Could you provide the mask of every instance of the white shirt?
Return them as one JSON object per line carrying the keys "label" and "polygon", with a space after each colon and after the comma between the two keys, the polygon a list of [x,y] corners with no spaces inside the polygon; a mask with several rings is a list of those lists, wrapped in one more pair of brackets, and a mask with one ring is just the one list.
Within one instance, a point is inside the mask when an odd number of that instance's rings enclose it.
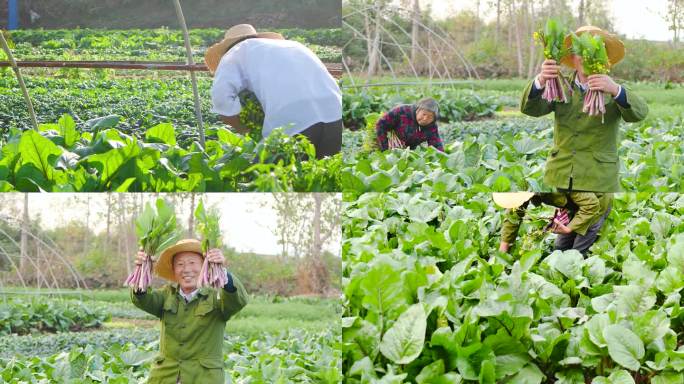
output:
{"label": "white shirt", "polygon": [[179,288],[178,293],[185,299],[186,303],[187,303],[191,302],[196,296],[199,290],[200,289],[196,289],[189,293],[190,294],[185,294],[182,289]]}
{"label": "white shirt", "polygon": [[240,91],[247,89],[254,93],[262,105],[265,115],[263,130],[263,137],[268,136],[275,127],[289,127],[284,131],[290,135],[300,133],[314,124],[321,122],[328,123],[342,119],[342,99],[341,92],[337,83],[317,56],[302,44],[293,41],[255,38],[239,42],[225,54],[218,65],[211,90],[213,106],[212,112],[225,116],[234,116],[240,113],[241,107],[238,95]]}

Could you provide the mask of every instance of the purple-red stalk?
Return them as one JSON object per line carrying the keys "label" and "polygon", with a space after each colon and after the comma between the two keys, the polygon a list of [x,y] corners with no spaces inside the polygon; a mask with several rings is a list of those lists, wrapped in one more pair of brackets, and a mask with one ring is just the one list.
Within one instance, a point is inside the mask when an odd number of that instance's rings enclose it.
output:
{"label": "purple-red stalk", "polygon": [[151,284],[152,277],[151,276],[153,263],[151,257],[148,255],[141,265],[136,265],[134,271],[130,274],[126,280],[125,285],[135,289],[138,293],[146,291],[147,287]]}

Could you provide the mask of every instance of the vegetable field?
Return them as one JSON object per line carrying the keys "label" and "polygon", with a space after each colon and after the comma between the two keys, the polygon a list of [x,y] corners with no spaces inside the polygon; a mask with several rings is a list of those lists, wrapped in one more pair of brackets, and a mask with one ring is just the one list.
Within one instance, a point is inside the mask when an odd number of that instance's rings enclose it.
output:
{"label": "vegetable field", "polygon": [[[345,131],[343,138],[345,163],[348,167],[342,175],[342,187],[344,191],[357,193],[394,191],[411,192],[425,190],[437,193],[473,188],[486,191],[550,190],[543,183],[544,166],[548,152],[553,144],[553,114],[540,118],[527,117],[518,112],[521,94],[526,82],[518,80],[490,80],[486,81],[465,81],[451,90],[429,90],[418,87],[399,88],[393,87],[371,88],[363,92],[357,89],[344,89],[344,118],[366,127],[353,132]],[[684,186],[681,181],[684,176],[682,141],[684,134],[684,110],[680,107],[684,101],[684,87],[644,82],[631,87],[648,101],[650,112],[646,120],[639,123],[622,123],[618,145],[621,185],[624,192],[647,191],[660,192],[684,191]],[[440,133],[445,143],[445,153],[423,146],[413,150],[396,149],[391,151],[368,153],[364,144],[369,140],[373,140],[374,124],[379,115],[396,104],[416,102],[423,95],[429,95],[438,100],[445,113],[439,125]]]}
{"label": "vegetable field", "polygon": [[[255,191],[339,191],[340,156],[317,161],[311,152],[313,148],[307,141],[276,134],[263,141],[259,135],[261,122],[244,122],[256,132],[245,136],[230,133],[211,111],[211,78],[202,73],[198,79],[206,142],[200,145],[191,87],[186,72],[131,71],[60,69],[22,69],[35,108],[40,129],[32,133],[28,110],[13,72],[8,67],[0,70],[0,191],[65,191],[88,192],[106,191],[135,192],[189,191],[202,192]],[[186,62],[181,32],[167,30],[87,30],[13,31],[9,37],[16,60],[122,60]],[[292,30],[280,30],[287,38],[303,42],[325,62],[339,62],[341,53],[340,30]],[[191,31],[195,60],[201,64],[206,47],[221,39],[223,32],[215,28]],[[249,115],[259,117],[249,106]]]}
{"label": "vegetable field", "polygon": [[414,187],[409,195],[400,187],[395,191],[346,196],[343,253],[343,280],[345,288],[342,347],[345,382],[426,383],[682,383],[684,377],[684,317],[681,291],[684,286],[684,197],[678,194],[618,194],[599,239],[584,258],[578,251],[553,251],[552,236],[540,231],[553,214],[553,207],[530,208],[511,255],[498,252],[499,233],[504,211],[494,206],[490,193],[483,193],[477,188],[446,195]]}
{"label": "vegetable field", "polygon": [[[13,313],[24,313],[23,319],[38,313],[45,319],[51,319],[41,307],[57,308],[61,314],[56,321],[92,321],[67,310],[75,306],[104,319],[98,328],[83,332],[61,330],[56,334],[27,323],[32,330],[31,335],[5,334],[0,335],[0,381],[11,383],[41,382],[104,383],[134,383],[143,382],[158,351],[159,321],[130,304],[127,291],[80,292],[81,299],[33,299],[31,308],[26,305],[26,299],[12,298],[0,303],[0,318],[5,324],[7,309]],[[224,361],[228,379],[234,383],[269,383],[276,382],[337,383],[341,380],[340,351],[334,348],[340,337],[339,330],[340,305],[335,300],[294,298],[286,299],[262,296],[254,298],[242,312],[228,322],[224,344]],[[25,323],[16,316],[11,318],[11,324]],[[77,292],[67,292],[66,298]]]}

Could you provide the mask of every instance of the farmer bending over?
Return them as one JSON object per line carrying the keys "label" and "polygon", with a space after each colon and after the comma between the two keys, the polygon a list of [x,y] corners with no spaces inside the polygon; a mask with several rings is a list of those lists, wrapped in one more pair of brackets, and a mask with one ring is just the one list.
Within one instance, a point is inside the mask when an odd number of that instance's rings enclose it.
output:
{"label": "farmer bending over", "polygon": [[318,159],[340,153],[342,136],[342,99],[339,87],[322,62],[311,50],[298,42],[286,40],[279,33],[267,32],[257,33],[252,25],[242,24],[231,28],[225,33],[225,39],[206,50],[205,63],[214,77],[211,93],[213,105],[212,112],[219,114],[221,119],[239,133],[245,134],[249,131],[241,124],[239,116],[242,107],[239,98],[239,93],[246,89],[255,94],[265,112],[262,135],[267,137],[275,128],[282,127],[287,135],[303,134],[313,143]]}
{"label": "farmer bending over", "polygon": [[[226,323],[229,318],[241,310],[246,304],[247,295],[245,289],[236,277],[226,271],[228,281],[217,296],[217,290],[209,287],[197,288],[197,284],[204,258],[200,241],[186,238],[163,251],[155,265],[156,274],[174,283],[157,290],[149,289],[139,294],[131,290],[132,301],[135,306],[161,319],[160,353],[154,360],[148,383],[171,384],[192,384],[197,383],[220,384],[225,383],[223,356],[222,350]],[[220,249],[212,249],[207,252],[207,261],[216,263],[225,264],[225,259]],[[147,257],[143,251],[137,253],[136,264],[141,265]]]}
{"label": "farmer bending over", "polygon": [[376,123],[376,132],[378,145],[383,151],[388,149],[410,147],[412,150],[422,143],[426,142],[440,151],[444,151],[443,144],[438,132],[437,121],[439,117],[439,107],[437,102],[431,98],[424,98],[415,104],[398,106],[383,115]]}
{"label": "farmer bending over", "polygon": [[[618,176],[619,167],[617,147],[619,123],[621,119],[627,122],[637,122],[643,120],[649,111],[646,103],[632,91],[616,83],[610,76],[603,74],[586,76],[583,70],[581,57],[574,54],[568,54],[560,62],[575,70],[570,82],[571,88],[567,103],[546,101],[541,97],[547,80],[559,78],[560,64],[552,60],[544,60],[541,71],[527,87],[523,93],[521,108],[522,113],[535,117],[546,115],[551,112],[555,112],[554,145],[547,159],[544,177],[544,183],[559,189],[604,192],[615,192],[620,190]],[[614,35],[592,26],[584,26],[575,31],[578,36],[584,33],[601,36],[605,44],[610,65],[614,65],[623,59],[625,52],[624,44]],[[604,116],[590,116],[582,112],[584,95],[587,89],[602,91],[607,94],[605,106],[606,111]],[[568,49],[571,45],[571,37],[567,36],[564,43]]]}
{"label": "farmer bending over", "polygon": [[497,205],[507,209],[502,225],[500,251],[505,252],[509,251],[511,244],[515,242],[519,229],[527,208],[530,203],[537,206],[543,203],[556,207],[567,212],[569,223],[565,224],[558,217],[554,217],[553,222],[550,226],[551,230],[558,235],[555,241],[555,250],[562,250],[574,249],[585,254],[597,239],[600,230],[611,209],[613,193],[574,192],[566,193],[542,193],[520,192],[518,193],[495,193],[493,197]]}

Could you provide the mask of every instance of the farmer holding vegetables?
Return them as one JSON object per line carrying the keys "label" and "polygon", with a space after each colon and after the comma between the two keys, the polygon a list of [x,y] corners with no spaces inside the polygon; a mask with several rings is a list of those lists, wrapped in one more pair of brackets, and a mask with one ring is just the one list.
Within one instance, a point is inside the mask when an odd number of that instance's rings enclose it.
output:
{"label": "farmer holding vegetables", "polygon": [[440,151],[444,151],[443,144],[438,132],[437,121],[439,117],[439,105],[433,98],[425,98],[412,105],[399,105],[383,115],[376,123],[376,132],[378,144],[381,150],[409,147],[414,150],[420,144],[426,142]]}
{"label": "farmer holding vegetables", "polygon": [[[521,111],[525,114],[536,117],[555,112],[554,145],[547,160],[544,178],[545,183],[560,190],[575,191],[616,192],[620,189],[618,177],[619,167],[617,148],[619,121],[636,122],[643,120],[649,111],[644,100],[606,74],[611,67],[623,59],[625,52],[624,44],[614,35],[592,26],[581,27],[573,34],[566,34],[550,20],[545,31],[534,35],[544,43],[545,58],[540,72],[524,91],[521,103]],[[575,70],[569,82],[560,74],[560,63]]]}
{"label": "farmer holding vegetables", "polygon": [[[154,361],[148,383],[188,384],[195,383],[224,383],[223,342],[226,322],[246,305],[246,291],[238,279],[223,268],[225,285],[221,288],[203,287],[198,289],[198,283],[203,272],[204,258],[211,265],[225,265],[225,259],[220,249],[210,249],[204,254],[201,241],[186,238],[163,250],[154,268],[157,275],[174,283],[157,290],[147,289],[141,292],[131,289],[132,302],[139,308],[161,319],[160,354]],[[148,255],[143,251],[139,251],[135,262],[139,267],[147,261]]]}
{"label": "farmer holding vegetables", "polygon": [[613,197],[612,193],[575,192],[561,193],[543,193],[520,192],[516,193],[494,193],[493,198],[496,204],[507,209],[502,226],[501,234],[500,251],[508,252],[512,243],[514,243],[527,207],[531,203],[535,205],[545,204],[557,207],[556,213],[544,230],[550,230],[558,235],[555,241],[555,250],[562,250],[574,249],[582,253],[586,254],[595,241],[602,226],[610,211]]}
{"label": "farmer holding vegetables", "polygon": [[239,97],[240,92],[246,90],[251,91],[259,101],[265,114],[262,134],[265,138],[276,128],[283,127],[288,135],[303,134],[313,144],[319,159],[339,153],[341,149],[342,119],[341,92],[336,82],[319,58],[310,50],[298,42],[286,40],[279,33],[267,32],[257,33],[252,25],[242,24],[231,28],[226,32],[224,40],[210,47],[206,52],[205,61],[214,78],[212,89],[213,112],[219,114],[221,119],[239,133],[245,134],[249,132],[240,121],[241,104]]}

